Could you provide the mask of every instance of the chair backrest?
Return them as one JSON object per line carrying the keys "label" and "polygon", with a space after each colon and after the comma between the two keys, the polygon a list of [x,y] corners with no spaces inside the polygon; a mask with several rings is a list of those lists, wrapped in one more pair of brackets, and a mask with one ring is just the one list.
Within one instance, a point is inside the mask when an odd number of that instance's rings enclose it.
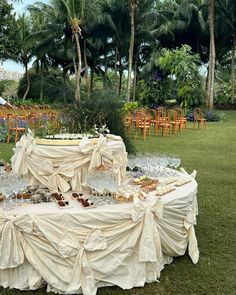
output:
{"label": "chair backrest", "polygon": [[178,120],[181,120],[184,116],[184,110],[182,108],[178,107],[174,107],[174,109],[177,113]]}
{"label": "chair backrest", "polygon": [[203,117],[203,110],[200,108],[195,108],[194,111],[194,121],[201,120]]}
{"label": "chair backrest", "polygon": [[177,111],[173,109],[169,109],[167,112],[168,121],[177,122],[178,118],[178,113]]}
{"label": "chair backrest", "polygon": [[156,111],[161,111],[165,113],[166,115],[167,111],[166,108],[161,106],[160,105],[157,109],[156,107]]}
{"label": "chair backrest", "polygon": [[156,108],[157,119],[159,124],[162,124],[166,122],[166,110],[164,110],[160,108],[158,108],[157,110]]}

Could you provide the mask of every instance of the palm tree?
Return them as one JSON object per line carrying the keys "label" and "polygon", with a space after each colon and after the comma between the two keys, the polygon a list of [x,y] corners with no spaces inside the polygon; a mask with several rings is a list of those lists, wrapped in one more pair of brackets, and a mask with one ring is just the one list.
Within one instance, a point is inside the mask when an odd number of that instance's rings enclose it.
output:
{"label": "palm tree", "polygon": [[93,0],[89,1],[83,0],[78,1],[74,0],[54,0],[53,3],[57,4],[61,4],[60,6],[63,10],[64,15],[66,18],[70,26],[72,34],[72,39],[74,42],[77,55],[76,78],[75,99],[78,104],[80,100],[80,84],[81,76],[82,62],[81,47],[80,40],[82,36],[82,28],[85,24],[99,16],[98,10],[99,8],[99,0]]}
{"label": "palm tree", "polygon": [[[226,47],[226,44],[230,44],[231,50],[231,102],[234,103],[235,97],[235,61],[236,39],[236,2],[233,0],[222,0],[216,2],[216,6],[217,12],[216,14],[217,18],[217,32],[218,32],[220,36],[220,40],[218,40],[223,42],[222,46]],[[222,26],[222,22],[224,22],[224,26]]]}
{"label": "palm tree", "polygon": [[17,61],[20,61],[23,65],[25,69],[25,75],[27,83],[27,86],[24,94],[22,100],[24,101],[26,98],[30,88],[30,82],[28,69],[28,65],[32,57],[32,45],[31,45],[27,42],[26,41],[29,36],[31,32],[31,22],[29,17],[24,14],[23,15],[19,17],[17,21],[19,29],[19,33],[21,46],[19,47],[21,48],[18,58],[17,56]]}
{"label": "palm tree", "polygon": [[215,69],[215,55],[216,57],[215,50],[215,32],[214,34],[215,28],[215,0],[208,0],[208,17],[210,36],[210,46],[209,59],[209,63],[208,68],[209,66],[208,74],[208,78],[207,97],[207,106],[211,109],[213,108],[214,100],[214,89]]}
{"label": "palm tree", "polygon": [[75,70],[73,66],[74,48],[72,48],[73,45],[71,41],[71,30],[69,25],[67,22],[63,23],[61,13],[53,6],[48,4],[37,2],[37,3],[28,7],[32,21],[33,27],[31,35],[27,38],[27,42],[33,45],[33,53],[36,57],[34,64],[40,73],[41,75],[41,83],[40,100],[42,99],[43,91],[44,69],[47,69],[49,65],[55,67],[63,67],[64,93],[64,103],[66,103],[66,82],[67,84],[66,77],[69,71],[74,74]]}
{"label": "palm tree", "polygon": [[[128,2],[127,0],[106,0],[102,7],[102,13],[104,21],[103,31],[107,37],[106,39],[109,40],[109,44],[106,40],[106,48],[110,48],[110,52],[106,52],[106,58],[104,59],[106,63],[106,68],[108,63],[110,67],[114,70],[115,75],[116,87],[116,94],[120,97],[122,78],[124,69],[126,69],[128,48],[130,40],[130,35],[127,29],[130,19],[129,15]],[[107,57],[109,55],[109,63]]]}

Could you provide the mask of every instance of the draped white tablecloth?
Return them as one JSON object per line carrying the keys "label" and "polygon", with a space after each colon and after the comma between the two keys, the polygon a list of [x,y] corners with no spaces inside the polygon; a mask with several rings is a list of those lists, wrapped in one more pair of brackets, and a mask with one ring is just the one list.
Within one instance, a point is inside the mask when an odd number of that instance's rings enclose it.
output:
{"label": "draped white tablecloth", "polygon": [[48,291],[70,294],[82,293],[86,295],[96,294],[98,286],[116,285],[124,289],[141,286],[148,282],[156,282],[165,263],[170,263],[175,256],[184,255],[187,248],[193,263],[197,263],[199,256],[198,247],[194,229],[196,223],[197,205],[196,195],[197,191],[197,183],[193,178],[190,183],[178,188],[173,192],[159,198],[151,192],[145,202],[135,198],[133,203],[123,203],[115,205],[106,205],[91,209],[85,209],[76,201],[71,201],[72,207],[67,209],[59,209],[55,203],[24,204],[10,211],[0,211],[0,286],[21,289],[36,289],[45,284]]}
{"label": "draped white tablecloth", "polygon": [[16,143],[16,147],[12,159],[12,164],[13,172],[29,180],[30,184],[41,184],[48,187],[52,191],[60,191],[65,192],[70,189],[75,190],[81,190],[83,186],[86,186],[86,179],[93,169],[102,164],[110,168],[113,172],[118,184],[125,178],[127,155],[123,141],[119,136],[109,135],[105,138],[102,134],[95,145],[92,140],[90,140],[84,136],[79,145],[61,146],[39,145],[31,135],[27,133],[27,136],[23,135],[20,141]]}

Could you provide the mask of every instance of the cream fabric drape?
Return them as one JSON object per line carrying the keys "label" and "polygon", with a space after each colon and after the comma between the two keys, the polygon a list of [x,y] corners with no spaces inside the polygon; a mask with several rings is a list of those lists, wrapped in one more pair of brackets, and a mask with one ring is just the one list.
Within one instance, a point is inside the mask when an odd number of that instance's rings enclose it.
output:
{"label": "cream fabric drape", "polygon": [[103,164],[107,166],[113,171],[119,185],[125,177],[127,155],[124,143],[120,137],[112,135],[105,137],[101,135],[98,140],[97,144],[93,144],[92,141],[87,138],[83,138],[78,146],[57,146],[37,145],[34,138],[29,134],[28,134],[21,137],[21,141],[17,142],[12,161],[13,172],[29,180],[30,184],[41,184],[48,187],[53,191],[60,191],[65,192],[72,188],[72,190],[81,190],[83,186],[86,186],[86,178],[96,166]]}
{"label": "cream fabric drape", "polygon": [[194,229],[196,222],[196,200],[197,184],[194,179],[192,182],[163,197],[157,197],[154,193],[150,193],[146,201],[135,199],[133,203],[126,203],[115,205],[106,205],[86,210],[77,201],[71,201],[72,209],[58,209],[55,203],[47,203],[24,205],[18,207],[10,211],[0,211],[0,286],[22,289],[36,289],[46,283],[48,291],[70,294],[82,293],[86,295],[96,294],[97,287],[109,284],[116,285],[124,289],[141,286],[148,282],[156,281],[165,264],[172,262],[172,257],[184,255],[188,246],[190,256],[194,264],[198,262],[199,254],[197,241]]}

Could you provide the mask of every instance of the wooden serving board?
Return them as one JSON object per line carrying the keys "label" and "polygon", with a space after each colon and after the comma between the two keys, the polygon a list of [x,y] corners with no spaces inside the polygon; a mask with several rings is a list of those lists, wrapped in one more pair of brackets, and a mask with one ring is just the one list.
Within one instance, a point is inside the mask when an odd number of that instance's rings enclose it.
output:
{"label": "wooden serving board", "polygon": [[168,189],[168,191],[161,192],[157,192],[156,195],[157,196],[162,196],[167,194],[175,190],[175,188],[170,188],[172,189]]}
{"label": "wooden serving board", "polygon": [[191,182],[191,180],[187,180],[183,182],[179,182],[177,181],[174,185],[174,186],[179,187]]}

